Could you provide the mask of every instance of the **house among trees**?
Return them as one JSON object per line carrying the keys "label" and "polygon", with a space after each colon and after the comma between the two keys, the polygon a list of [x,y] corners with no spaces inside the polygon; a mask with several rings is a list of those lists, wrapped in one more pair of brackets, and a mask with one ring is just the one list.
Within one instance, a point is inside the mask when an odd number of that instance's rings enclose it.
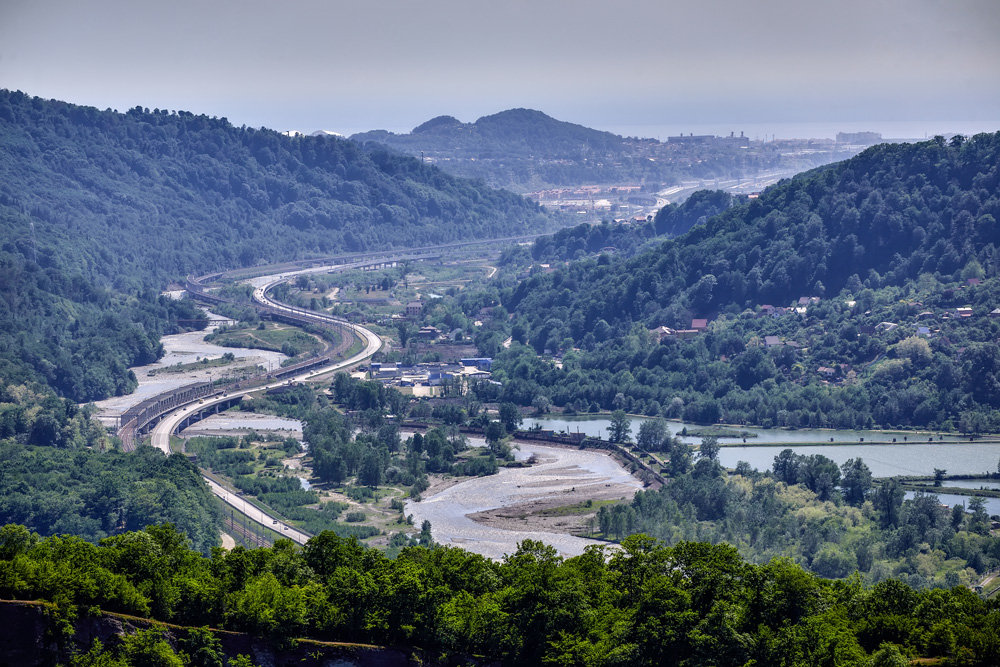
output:
{"label": "house among trees", "polygon": [[[696,336],[703,331],[707,324],[702,329],[694,328],[676,330],[666,326],[660,326],[650,331],[651,334],[656,337],[659,342],[665,339],[687,340]],[[696,322],[707,322],[707,320],[693,320],[692,325]]]}
{"label": "house among trees", "polygon": [[793,311],[792,308],[776,306],[769,304],[765,304],[760,307],[759,317],[767,316],[776,317],[780,317]]}
{"label": "house among trees", "polygon": [[764,337],[764,344],[766,348],[778,347],[784,344],[779,336],[770,335]]}
{"label": "house among trees", "polygon": [[705,318],[695,318],[697,319],[692,319],[690,329],[697,331],[704,331],[707,327],[709,321]]}
{"label": "house among trees", "polygon": [[664,325],[662,325],[650,331],[651,335],[656,337],[657,341],[661,341],[665,338],[670,338],[676,336],[676,331],[673,329]]}
{"label": "house among trees", "polygon": [[793,340],[784,340],[780,337],[774,335],[764,336],[764,347],[769,348],[787,346],[797,350],[802,347],[800,344]]}
{"label": "house among trees", "polygon": [[409,302],[406,306],[405,312],[408,317],[415,317],[419,316],[422,310],[422,302],[418,300]]}
{"label": "house among trees", "polygon": [[441,335],[441,331],[435,326],[424,326],[419,329],[417,336],[423,340],[430,340],[430,341],[438,339]]}

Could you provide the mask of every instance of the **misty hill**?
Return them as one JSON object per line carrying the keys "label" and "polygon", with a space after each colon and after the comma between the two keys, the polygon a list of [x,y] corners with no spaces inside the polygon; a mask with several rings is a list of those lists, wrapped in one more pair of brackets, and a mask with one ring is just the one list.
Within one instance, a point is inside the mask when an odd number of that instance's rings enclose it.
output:
{"label": "misty hill", "polygon": [[580,159],[582,150],[604,153],[622,151],[624,147],[622,138],[611,133],[591,129],[580,125],[554,119],[540,111],[520,108],[482,117],[473,123],[465,124],[450,116],[439,116],[418,126],[408,135],[399,135],[383,131],[376,131],[353,135],[351,139],[362,142],[375,141],[398,149],[425,150],[425,146],[433,146],[435,151],[447,151],[457,156],[475,157],[482,155],[513,155],[555,158]]}
{"label": "misty hill", "polygon": [[[116,282],[130,282],[133,273],[126,267],[144,253],[158,272],[178,274],[222,266],[245,266],[264,260],[387,247],[397,247],[536,232],[546,221],[535,205],[509,193],[495,191],[450,176],[416,161],[381,151],[365,151],[352,142],[331,137],[285,137],[271,130],[234,127],[224,119],[135,108],[123,114],[35,98],[0,90],[0,204],[8,238],[22,253],[28,227],[19,228],[13,217],[35,222],[41,266],[55,261],[52,244],[66,237],[84,240],[75,263]],[[134,241],[157,238],[157,248],[134,249]]]}
{"label": "misty hill", "polygon": [[706,179],[748,176],[775,168],[800,170],[849,156],[813,146],[809,152],[796,153],[787,146],[773,146],[736,138],[720,138],[705,142],[664,143],[654,139],[628,138],[553,118],[538,110],[512,109],[480,118],[473,123],[463,123],[452,116],[439,116],[419,125],[406,135],[377,130],[353,135],[351,139],[364,143],[375,143],[412,156],[421,156],[455,175],[482,179],[492,185],[522,192],[539,189],[582,184],[644,184],[649,191],[690,178]]}
{"label": "misty hill", "polygon": [[156,359],[158,335],[172,329],[170,322],[191,317],[181,306],[158,302],[155,295],[169,281],[193,272],[363,249],[402,247],[535,232],[549,223],[537,205],[517,196],[447,175],[416,160],[331,137],[287,137],[269,130],[235,127],[224,119],[136,108],[124,114],[31,97],[20,92],[0,91],[0,375],[7,381],[41,380],[66,395],[83,401],[130,389],[127,366]]}
{"label": "misty hill", "polygon": [[[577,302],[599,294],[609,322],[644,320],[678,327],[688,315],[740,309],[763,303],[784,303],[806,292],[835,294],[847,286],[857,292],[859,283],[869,282],[869,286],[898,285],[927,273],[943,277],[957,275],[970,260],[977,259],[983,266],[994,267],[1000,234],[994,220],[1000,213],[1000,135],[979,135],[965,144],[950,146],[935,142],[877,146],[850,160],[802,174],[766,190],[759,198],[734,206],[680,237],[629,261],[612,264],[610,269],[591,262],[574,265],[569,272],[579,283]],[[544,285],[553,280],[550,276],[519,287],[516,305],[544,298]],[[671,306],[685,306],[681,316],[659,309]],[[690,291],[701,282],[703,290]],[[663,290],[670,285],[682,290]]]}
{"label": "misty hill", "polygon": [[[971,432],[1000,427],[1000,321],[990,313],[1000,305],[998,263],[1000,200],[1000,137],[999,133],[960,140],[877,146],[848,161],[802,174],[765,191],[760,197],[731,207],[676,239],[631,258],[604,257],[574,262],[564,269],[531,277],[506,293],[502,305],[514,314],[513,337],[530,345],[500,359],[501,368],[519,368],[518,377],[504,386],[509,398],[529,402],[536,392],[548,393],[555,404],[587,409],[620,407],[650,414],[662,412],[698,421],[787,425],[840,426],[890,425],[960,427]],[[558,371],[541,362],[536,373],[524,373],[532,354],[561,351],[575,360]],[[679,336],[660,331],[662,342],[637,335],[635,328],[689,330],[696,318],[712,323],[705,332]]]}

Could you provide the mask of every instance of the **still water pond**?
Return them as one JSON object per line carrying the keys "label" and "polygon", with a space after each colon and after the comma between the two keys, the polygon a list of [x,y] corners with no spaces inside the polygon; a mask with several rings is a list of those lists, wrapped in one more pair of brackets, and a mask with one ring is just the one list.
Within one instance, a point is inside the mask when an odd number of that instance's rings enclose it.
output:
{"label": "still water pond", "polygon": [[[1000,454],[1000,442],[978,443],[958,442],[959,436],[934,436],[934,444],[927,443],[928,434],[896,433],[873,431],[837,431],[817,429],[783,430],[775,429],[739,428],[757,434],[756,438],[747,438],[747,445],[722,447],[718,460],[731,469],[740,461],[745,461],[758,470],[770,470],[774,458],[786,444],[798,454],[823,454],[840,465],[852,458],[862,458],[876,477],[899,475],[932,475],[935,468],[945,469],[950,474],[982,474],[996,471]],[[579,432],[594,436],[607,436],[611,420],[603,417],[574,419],[525,419],[522,428],[530,428],[537,423],[542,428],[556,431]],[[677,422],[667,422],[669,430],[675,435],[685,428],[700,429],[705,427]],[[861,437],[867,442],[897,439],[897,444],[858,444]],[[646,418],[632,417],[632,435],[638,431],[638,426]],[[742,438],[719,438],[723,444],[742,443]],[[700,438],[686,437],[681,440],[691,445],[700,442]],[[790,443],[804,443],[798,447]]]}
{"label": "still water pond", "polygon": [[[891,442],[894,438],[900,442],[927,442],[931,436],[935,442],[952,442],[961,440],[960,436],[909,432],[869,431],[865,430],[799,429],[768,429],[737,426],[726,429],[755,435],[746,439],[747,443],[756,445],[796,443],[857,443],[863,438],[865,442]],[[610,419],[606,417],[580,417],[576,418],[525,418],[520,428],[527,429],[537,425],[542,429],[575,433],[579,432],[594,437],[607,437],[610,429]],[[695,431],[705,430],[705,426],[667,420],[666,424],[671,435],[678,435],[682,430]],[[642,422],[651,419],[646,417],[630,417],[633,440]],[[724,444],[742,443],[742,437],[720,437],[719,441]],[[682,436],[681,441],[690,444],[700,443],[700,437]]]}
{"label": "still water pond", "polygon": [[[962,505],[968,508],[971,496],[937,493],[936,495],[940,503],[953,507],[955,505]],[[984,507],[988,515],[1000,515],[1000,498],[988,498],[983,498],[984,502]],[[912,499],[915,493],[909,490],[904,498],[908,499]],[[927,492],[934,492],[931,489]]]}
{"label": "still water pond", "polygon": [[[861,458],[877,478],[898,475],[933,475],[935,468],[945,469],[949,474],[977,475],[996,471],[1000,452],[1000,443],[941,443],[935,444],[861,445],[840,445],[788,447],[800,455],[821,454],[841,465],[850,458]],[[718,459],[725,467],[735,467],[739,461],[745,461],[758,470],[767,470],[771,468],[775,457],[782,449],[777,447],[746,446],[722,448]]]}

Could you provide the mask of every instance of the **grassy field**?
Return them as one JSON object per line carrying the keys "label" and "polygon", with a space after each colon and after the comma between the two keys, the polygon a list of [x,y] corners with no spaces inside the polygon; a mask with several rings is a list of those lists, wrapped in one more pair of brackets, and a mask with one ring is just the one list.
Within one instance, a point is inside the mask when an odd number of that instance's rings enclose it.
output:
{"label": "grassy field", "polygon": [[199,361],[183,364],[180,363],[159,369],[150,370],[146,375],[153,376],[162,373],[181,373],[195,370],[224,367],[233,364],[236,360],[232,353],[226,353],[222,357],[214,359],[203,358]]}
{"label": "grassy field", "polygon": [[270,323],[266,323],[263,329],[257,328],[226,329],[206,336],[205,340],[224,347],[234,347],[266,350],[284,353],[291,357],[306,356],[322,350],[324,345],[318,338],[289,325]]}

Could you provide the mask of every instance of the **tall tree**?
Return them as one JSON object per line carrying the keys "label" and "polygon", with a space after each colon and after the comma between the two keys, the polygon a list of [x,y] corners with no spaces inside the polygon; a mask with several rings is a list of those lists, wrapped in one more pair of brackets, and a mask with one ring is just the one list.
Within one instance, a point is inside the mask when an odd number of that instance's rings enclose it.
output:
{"label": "tall tree", "polygon": [[626,412],[619,409],[612,412],[609,428],[609,440],[613,443],[625,443],[630,441],[631,437],[631,422]]}

